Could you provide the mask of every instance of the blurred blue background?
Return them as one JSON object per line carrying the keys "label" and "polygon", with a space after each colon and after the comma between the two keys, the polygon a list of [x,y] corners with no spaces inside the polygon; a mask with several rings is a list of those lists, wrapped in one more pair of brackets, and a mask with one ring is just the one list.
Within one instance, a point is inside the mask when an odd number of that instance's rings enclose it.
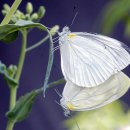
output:
{"label": "blurred blue background", "polygon": [[[57,24],[60,26],[60,31],[66,25],[70,25],[73,18],[77,10],[79,13],[72,27],[71,26],[71,31],[81,32],[93,32],[100,33],[100,29],[98,23],[100,19],[99,15],[104,7],[110,0],[93,0],[95,1],[89,0],[31,0],[28,2],[32,2],[34,6],[34,10],[37,11],[40,5],[44,5],[46,9],[45,17],[40,22],[48,27],[51,27]],[[25,129],[32,130],[67,130],[63,126],[63,121],[65,118],[62,108],[55,103],[54,100],[60,101],[60,97],[56,93],[53,88],[48,90],[46,94],[46,98],[44,99],[42,94],[39,96],[34,104],[31,112],[28,118],[24,121],[20,123],[16,124],[14,130],[21,130]],[[42,85],[46,68],[48,57],[48,44],[44,44],[33,51],[27,53],[21,80],[20,81],[20,87],[18,91],[18,97],[33,89],[38,88]],[[18,38],[15,43],[7,45],[0,42],[0,60],[7,65],[12,64],[17,64],[17,62],[19,55],[21,45],[20,40],[22,38]],[[4,130],[6,125],[6,119],[4,113],[8,110],[9,98],[9,90],[5,82],[3,80],[1,75],[0,77],[0,130]],[[55,58],[51,75],[50,82],[58,79],[63,77],[61,70],[60,63],[60,58],[59,51],[56,51]],[[125,43],[129,46],[129,40],[124,38],[123,29],[124,26],[121,22],[115,29],[111,37],[115,38]],[[37,29],[32,31],[28,38],[28,46],[32,45],[32,44],[41,39],[45,35]],[[121,99],[130,105],[130,95],[128,91]],[[13,2],[13,0],[0,0],[0,11],[4,3],[8,3],[10,6]],[[23,0],[22,4],[20,5],[19,9],[23,11],[25,10],[25,6],[28,0]],[[64,85],[60,85],[56,87],[61,93]],[[128,69],[123,70],[129,75]],[[0,14],[0,21],[4,17]]]}

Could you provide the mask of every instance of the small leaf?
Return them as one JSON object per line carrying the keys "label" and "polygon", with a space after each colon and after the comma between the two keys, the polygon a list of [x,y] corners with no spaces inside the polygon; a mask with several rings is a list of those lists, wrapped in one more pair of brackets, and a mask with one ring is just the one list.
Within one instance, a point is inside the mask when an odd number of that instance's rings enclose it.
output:
{"label": "small leaf", "polygon": [[15,86],[19,84],[10,76],[6,67],[5,64],[3,64],[0,60],[0,75],[1,73],[4,77],[4,78],[8,83],[9,84],[12,86]]}
{"label": "small leaf", "polygon": [[21,98],[17,101],[16,105],[13,110],[9,111],[6,115],[9,119],[16,121],[14,122],[19,122],[23,120],[27,117],[31,110],[33,104],[35,100],[39,93],[38,91],[31,91],[30,93],[24,94],[26,95],[19,97]]}
{"label": "small leaf", "polygon": [[[11,42],[15,40],[17,37],[16,32],[17,32],[23,29],[28,29],[36,27],[44,31],[47,31],[49,33],[48,29],[43,25],[39,23],[34,23],[31,21],[21,20],[17,22],[15,23],[17,24],[9,24],[0,26],[0,40],[3,41],[1,40]],[[11,36],[11,34],[13,38],[8,37]]]}
{"label": "small leaf", "polygon": [[4,78],[8,83],[9,84],[14,87],[15,86],[19,85],[18,84],[18,82],[14,79],[8,75],[7,71],[5,71],[4,76]]}

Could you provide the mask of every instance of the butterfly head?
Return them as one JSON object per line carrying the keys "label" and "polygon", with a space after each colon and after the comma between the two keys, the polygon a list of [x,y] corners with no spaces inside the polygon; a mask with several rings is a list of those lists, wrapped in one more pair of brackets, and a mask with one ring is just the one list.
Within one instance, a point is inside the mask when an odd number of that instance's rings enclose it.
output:
{"label": "butterfly head", "polygon": [[62,32],[57,34],[59,35],[59,43],[62,44],[63,44],[67,41],[68,37],[68,36],[71,32],[68,26],[65,26],[62,30]]}
{"label": "butterfly head", "polygon": [[71,32],[68,26],[65,26],[62,30],[61,34],[60,32],[59,35],[61,37],[63,37],[67,35]]}
{"label": "butterfly head", "polygon": [[63,30],[61,31],[66,33],[70,32],[70,30],[68,26],[66,26],[62,29]]}
{"label": "butterfly head", "polygon": [[73,105],[70,100],[69,100],[62,98],[60,101],[62,107],[65,109],[69,110],[74,111],[75,109]]}
{"label": "butterfly head", "polygon": [[62,107],[62,108],[64,111],[64,115],[67,117],[71,116],[70,115],[70,109],[68,109],[67,105],[66,107],[66,103],[65,99],[62,98],[60,101],[60,103]]}

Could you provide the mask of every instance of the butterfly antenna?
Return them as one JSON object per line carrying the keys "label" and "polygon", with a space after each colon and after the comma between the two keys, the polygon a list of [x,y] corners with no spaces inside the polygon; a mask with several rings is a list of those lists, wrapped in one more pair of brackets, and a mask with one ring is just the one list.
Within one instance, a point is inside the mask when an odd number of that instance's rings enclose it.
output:
{"label": "butterfly antenna", "polygon": [[77,14],[75,14],[70,26],[72,26],[78,14],[78,10],[76,13]]}

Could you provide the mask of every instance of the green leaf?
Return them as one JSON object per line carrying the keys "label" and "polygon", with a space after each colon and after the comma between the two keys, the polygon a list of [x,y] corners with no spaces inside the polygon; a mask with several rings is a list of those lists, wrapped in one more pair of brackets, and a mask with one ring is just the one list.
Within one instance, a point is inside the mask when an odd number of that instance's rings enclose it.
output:
{"label": "green leaf", "polygon": [[[34,23],[31,21],[22,20],[18,21],[16,24],[12,24],[2,25],[0,27],[0,40],[3,41],[7,41],[9,43],[13,41],[17,38],[17,34],[16,33],[21,30],[24,29],[28,29],[36,27],[40,29],[48,32],[49,33],[48,29],[43,25],[39,23]],[[13,38],[10,38],[11,35]]]}
{"label": "green leaf", "polygon": [[110,2],[106,5],[106,6],[102,12],[103,12],[102,14],[103,18],[102,23],[102,32],[105,34],[110,34],[116,26],[120,21],[124,20],[127,15],[129,16],[130,4],[130,0],[114,0]]}
{"label": "green leaf", "polygon": [[5,65],[6,64],[3,64],[0,60],[0,75],[1,73],[4,77],[4,78],[8,83],[9,84],[12,86],[16,86],[18,84],[17,81],[16,81],[9,75],[8,70]]}
{"label": "green leaf", "polygon": [[15,106],[13,110],[9,111],[6,115],[8,118],[16,122],[19,122],[23,120],[27,117],[31,110],[33,104],[35,100],[39,93],[39,91],[31,91],[31,92],[26,94],[26,95],[20,97],[18,101],[17,101]]}
{"label": "green leaf", "polygon": [[12,33],[7,35],[5,38],[1,40],[2,42],[6,43],[10,43],[16,40],[18,36],[18,31],[16,31]]}

